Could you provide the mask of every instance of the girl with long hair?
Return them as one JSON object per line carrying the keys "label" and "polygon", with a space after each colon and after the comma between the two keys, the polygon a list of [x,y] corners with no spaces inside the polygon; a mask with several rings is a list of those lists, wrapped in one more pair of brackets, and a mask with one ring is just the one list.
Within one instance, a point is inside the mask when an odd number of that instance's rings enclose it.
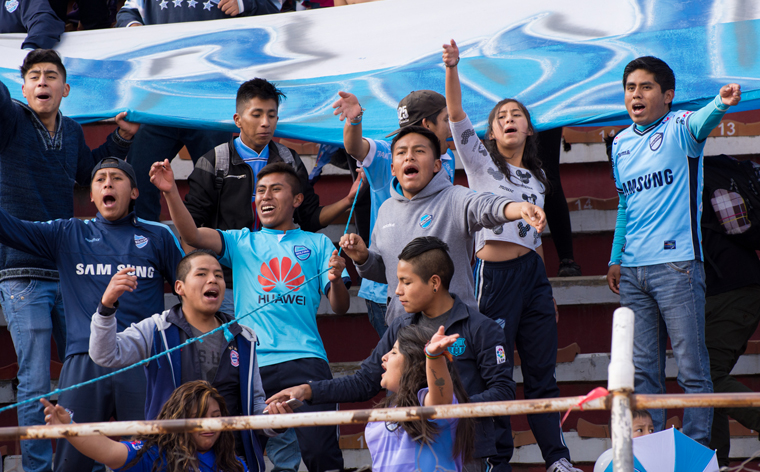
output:
{"label": "girl with long hair", "polygon": [[[494,229],[482,229],[476,236],[475,284],[479,310],[503,327],[507,342],[505,349],[510,365],[514,365],[513,353],[516,346],[521,360],[525,398],[551,398],[560,396],[555,374],[557,346],[557,312],[544,264],[540,236],[535,228],[521,221],[514,221]],[[499,101],[489,114],[485,139],[482,143],[462,106],[461,87],[458,74],[459,50],[454,40],[444,45],[443,60],[446,70],[446,96],[453,138],[471,188],[477,191],[512,197],[515,201],[528,201],[542,208],[548,185],[537,151],[537,135],[526,107],[517,100],[509,98]],[[558,413],[528,415],[529,424],[543,455],[548,472],[580,471],[572,466],[568,449],[563,440]],[[507,417],[496,420],[501,427],[497,439],[498,454],[508,461],[512,447],[511,428]]]}
{"label": "girl with long hair", "polygon": [[[468,401],[467,394],[449,357],[447,348],[455,343],[459,334],[446,336],[442,325],[436,333],[417,325],[410,325],[399,330],[396,342],[391,350],[383,356],[381,386],[390,393],[377,407],[397,407],[428,406],[463,403]],[[396,472],[413,471],[461,471],[463,463],[471,459],[474,436],[474,421],[468,417],[459,419],[417,420],[397,423],[381,422],[369,423],[365,430],[365,438],[372,457],[372,468],[374,472],[392,471]]]}
{"label": "girl with long hair", "polygon": [[[117,472],[125,471],[136,472],[248,472],[246,464],[235,455],[235,441],[232,431],[212,432],[201,431],[192,433],[186,432],[165,433],[157,435],[139,435],[131,441],[118,442],[104,436],[70,437],[66,439],[81,453],[107,466]],[[161,410],[157,419],[215,418],[228,415],[225,399],[206,381],[198,380],[183,384],[174,391]],[[70,413],[60,405],[55,406],[43,399],[46,424],[66,424],[73,423]],[[270,407],[271,413],[279,412]]]}

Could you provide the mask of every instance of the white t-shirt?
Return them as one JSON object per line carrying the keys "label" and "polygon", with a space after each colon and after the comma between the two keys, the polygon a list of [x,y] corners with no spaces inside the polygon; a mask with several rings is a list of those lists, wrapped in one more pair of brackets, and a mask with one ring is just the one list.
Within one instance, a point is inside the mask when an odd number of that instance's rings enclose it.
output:
{"label": "white t-shirt", "polygon": [[[479,192],[486,192],[511,198],[516,201],[526,201],[543,208],[545,187],[526,169],[507,164],[511,173],[511,180],[506,178],[493,162],[489,153],[478,137],[468,117],[457,123],[450,120],[450,126],[455,144],[466,173],[470,187]],[[518,244],[535,251],[541,244],[541,239],[536,229],[520,219],[493,229],[482,229],[476,235],[476,252],[483,248],[486,241],[503,241]]]}

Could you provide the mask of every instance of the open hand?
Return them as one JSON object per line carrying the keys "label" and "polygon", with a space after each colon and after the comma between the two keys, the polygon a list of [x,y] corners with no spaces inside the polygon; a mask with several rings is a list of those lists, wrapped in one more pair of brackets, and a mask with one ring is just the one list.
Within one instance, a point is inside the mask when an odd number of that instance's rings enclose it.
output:
{"label": "open hand", "polygon": [[275,394],[266,400],[266,404],[272,404],[273,402],[277,402],[281,403],[291,399],[291,398],[295,398],[303,402],[311,399],[312,395],[310,384],[303,384],[297,386],[291,387],[283,390]]}
{"label": "open hand", "polygon": [[47,425],[53,425],[68,424],[72,423],[72,418],[68,411],[60,405],[54,405],[44,398],[39,400],[43,404],[44,408],[45,421]]}
{"label": "open hand", "polygon": [[168,159],[166,159],[162,162],[155,162],[152,166],[149,173],[150,178],[150,182],[154,184],[160,191],[166,193],[172,191],[172,189],[176,187],[173,171],[170,163]]}
{"label": "open hand", "polygon": [[136,289],[138,284],[136,275],[129,275],[130,272],[134,272],[134,267],[126,267],[119,271],[113,276],[106,289],[102,297],[101,302],[105,307],[112,308],[120,296],[127,291],[132,292]]}
{"label": "open hand", "polygon": [[127,121],[126,118],[128,112],[124,111],[115,116],[115,121],[118,126],[118,132],[121,137],[126,140],[131,140],[137,132],[139,130],[140,124]]}
{"label": "open hand", "polygon": [[459,334],[445,335],[444,326],[440,326],[438,330],[431,339],[427,347],[427,352],[433,356],[438,356],[448,348],[454,344],[459,337]]}
{"label": "open hand", "polygon": [[728,106],[733,106],[738,105],[741,100],[741,85],[734,83],[723,86],[720,90],[720,96],[724,104]]}
{"label": "open hand", "polygon": [[347,92],[339,91],[338,93],[341,98],[335,101],[331,106],[336,110],[332,113],[335,115],[340,115],[339,119],[342,121],[348,117],[349,121],[354,119],[362,113],[361,106],[356,96]]}
{"label": "open hand", "polygon": [[444,50],[442,56],[444,64],[448,67],[453,67],[457,65],[459,61],[459,49],[454,40],[452,39],[449,44],[444,44],[443,47]]}

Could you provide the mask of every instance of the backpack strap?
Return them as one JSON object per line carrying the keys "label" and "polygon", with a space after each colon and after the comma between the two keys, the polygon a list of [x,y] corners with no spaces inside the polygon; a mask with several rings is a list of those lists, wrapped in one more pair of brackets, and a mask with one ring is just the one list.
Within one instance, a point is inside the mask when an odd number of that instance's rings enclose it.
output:
{"label": "backpack strap", "polygon": [[274,142],[278,151],[279,155],[282,159],[285,162],[295,169],[296,167],[295,159],[290,149],[278,142]]}
{"label": "backpack strap", "polygon": [[229,170],[230,156],[229,145],[227,142],[214,147],[215,158],[214,169],[214,187],[217,192],[217,204],[213,226],[215,230],[218,227],[218,223],[221,204],[221,193],[224,181],[224,177],[228,174]]}

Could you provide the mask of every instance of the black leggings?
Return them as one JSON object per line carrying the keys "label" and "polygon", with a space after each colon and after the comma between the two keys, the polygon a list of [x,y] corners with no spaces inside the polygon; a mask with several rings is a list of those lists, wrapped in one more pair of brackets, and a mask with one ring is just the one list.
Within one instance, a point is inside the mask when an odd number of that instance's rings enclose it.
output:
{"label": "black leggings", "polygon": [[574,259],[570,217],[567,202],[561,184],[559,168],[561,139],[562,139],[562,127],[539,132],[538,139],[539,156],[550,187],[545,199],[544,208],[548,222],[551,228],[551,235],[560,260],[565,259]]}

